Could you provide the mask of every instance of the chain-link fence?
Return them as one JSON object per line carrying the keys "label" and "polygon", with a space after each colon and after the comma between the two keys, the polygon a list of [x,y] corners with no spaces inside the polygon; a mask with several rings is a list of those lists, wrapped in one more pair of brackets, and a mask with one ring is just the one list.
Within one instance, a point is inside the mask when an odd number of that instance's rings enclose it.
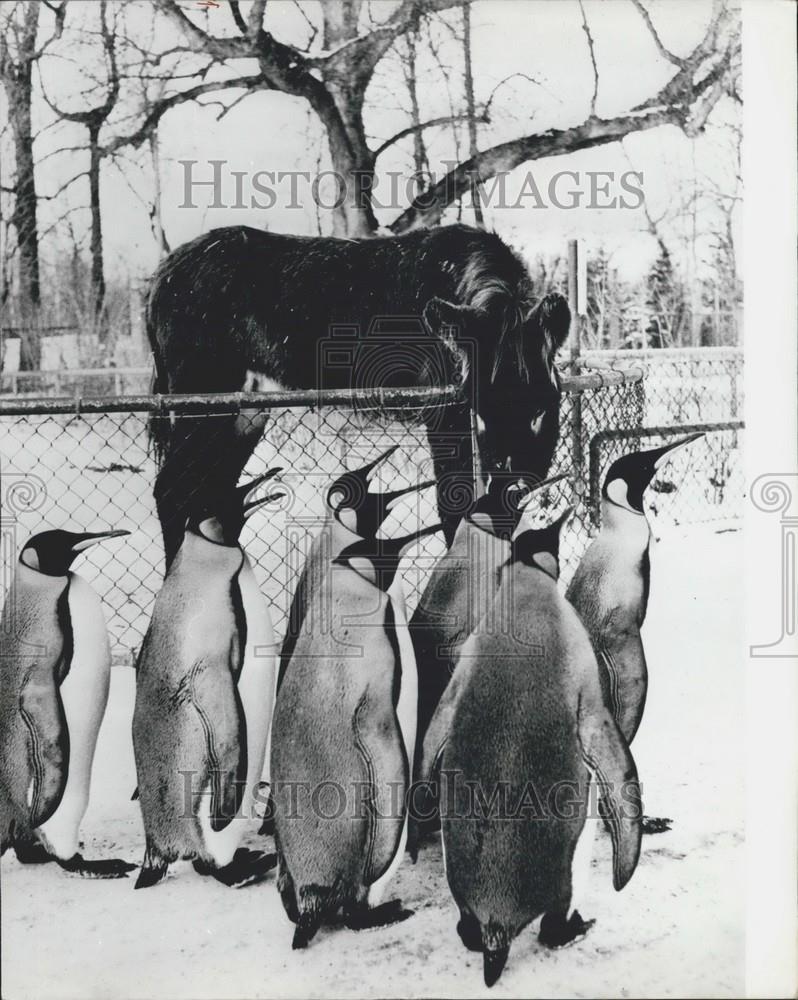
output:
{"label": "chain-link fence", "polygon": [[[3,591],[7,588],[19,548],[30,535],[53,526],[85,531],[127,527],[133,536],[90,548],[77,568],[104,600],[113,649],[119,662],[128,662],[141,642],[161,580],[163,563],[161,535],[152,494],[156,468],[147,437],[147,414],[165,404],[155,396],[128,400],[0,400],[0,452],[2,456],[2,551]],[[243,479],[281,465],[284,499],[261,510],[246,524],[241,539],[272,609],[277,634],[282,634],[291,597],[311,538],[322,524],[326,487],[343,469],[365,464],[391,445],[400,445],[380,473],[380,488],[393,489],[434,477],[424,420],[431,401],[354,400],[343,393],[320,402],[313,394],[274,393],[253,397],[238,396],[194,401],[190,413],[212,423],[229,417],[232,406],[255,420],[268,408],[265,432],[245,470]],[[619,449],[653,446],[659,439],[645,434],[654,385],[638,366],[625,371],[585,371],[564,376],[561,434],[552,470],[569,477],[549,492],[548,503],[574,505],[574,515],[564,535],[561,552],[563,581],[567,583],[594,530],[596,495],[592,486]],[[665,516],[676,522],[697,522],[739,515],[742,491],[738,453],[739,424],[707,435],[707,454],[694,450],[683,458],[690,475],[679,478],[676,464],[653,490],[655,522],[662,517],[663,497],[669,497]],[[385,525],[386,534],[404,534],[438,522],[434,489],[405,497]],[[403,573],[411,609],[444,545],[441,534],[420,540],[403,559]],[[214,461],[213,447],[208,446],[208,462]]]}
{"label": "chain-link fence", "polygon": [[638,448],[653,448],[667,444],[692,431],[702,430],[706,436],[683,451],[675,453],[654,480],[646,496],[647,510],[655,535],[673,525],[735,522],[741,518],[744,481],[742,450],[744,395],[743,348],[689,348],[640,351],[594,351],[583,356],[582,363],[587,368],[641,367],[646,376],[640,385],[640,421],[628,434],[622,425],[602,428],[602,433],[591,439],[591,506],[594,524],[598,523],[600,489],[604,471],[618,456]]}

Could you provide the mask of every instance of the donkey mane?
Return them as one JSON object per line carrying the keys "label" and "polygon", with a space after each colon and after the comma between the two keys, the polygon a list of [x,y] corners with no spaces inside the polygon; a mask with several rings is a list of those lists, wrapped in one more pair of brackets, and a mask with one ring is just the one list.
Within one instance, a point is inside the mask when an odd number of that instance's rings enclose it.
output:
{"label": "donkey mane", "polygon": [[528,383],[530,374],[524,347],[523,321],[533,304],[531,283],[525,268],[519,257],[494,234],[490,234],[499,242],[505,259],[501,262],[506,267],[509,256],[517,269],[513,285],[503,276],[497,273],[497,259],[483,250],[473,253],[467,262],[458,284],[458,293],[462,301],[490,315],[498,325],[498,335],[493,360],[490,382],[495,382],[505,362],[512,364],[523,381]]}

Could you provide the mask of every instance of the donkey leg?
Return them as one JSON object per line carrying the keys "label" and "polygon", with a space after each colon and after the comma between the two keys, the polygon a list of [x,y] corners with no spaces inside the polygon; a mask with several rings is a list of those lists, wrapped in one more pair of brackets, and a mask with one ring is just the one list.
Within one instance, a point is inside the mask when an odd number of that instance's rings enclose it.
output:
{"label": "donkey leg", "polygon": [[470,408],[457,404],[436,412],[427,424],[428,437],[433,460],[436,483],[438,514],[442,524],[447,547],[452,543],[458,524],[473,502],[474,498],[474,460],[471,429]]}
{"label": "donkey leg", "polygon": [[179,417],[171,434],[166,455],[155,482],[154,494],[163,536],[166,567],[170,566],[182,542],[187,518],[196,504],[217,495],[220,490],[234,487],[240,470],[236,468],[237,442],[234,415],[203,417]]}
{"label": "donkey leg", "polygon": [[166,569],[170,566],[181,544],[187,518],[190,512],[192,500],[200,494],[208,478],[208,464],[213,464],[202,421],[194,418],[179,418],[171,434],[161,468],[157,475],[153,492],[163,535]]}

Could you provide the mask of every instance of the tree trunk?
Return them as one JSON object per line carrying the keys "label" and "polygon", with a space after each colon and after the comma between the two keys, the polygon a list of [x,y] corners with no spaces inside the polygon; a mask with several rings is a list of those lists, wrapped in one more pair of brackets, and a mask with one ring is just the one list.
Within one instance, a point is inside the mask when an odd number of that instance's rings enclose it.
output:
{"label": "tree trunk", "polygon": [[[470,0],[463,4],[463,19],[464,79],[467,107],[467,114],[469,141],[469,155],[473,161],[478,154],[474,93],[471,50],[471,13]],[[484,219],[481,200],[481,186],[478,174],[476,171],[471,178],[471,195],[476,225],[480,228],[484,228]]]}
{"label": "tree trunk", "polygon": [[405,68],[405,77],[411,102],[411,124],[415,130],[413,136],[414,174],[420,190],[426,188],[430,173],[429,162],[421,124],[420,107],[418,99],[418,92],[416,62],[417,34],[414,28],[409,32],[406,40],[407,50],[407,64]]}
{"label": "tree trunk", "polygon": [[366,140],[362,114],[363,108],[363,94],[356,83],[336,76],[324,81],[333,101],[320,106],[311,101],[325,126],[332,165],[339,178],[336,204],[333,210],[333,233],[338,236],[361,237],[373,235],[378,225],[372,206],[372,191],[375,175],[373,157]]}
{"label": "tree trunk", "polygon": [[149,136],[149,142],[154,182],[153,205],[150,213],[152,229],[158,246],[160,260],[164,258],[169,254],[171,249],[163,225],[160,152],[159,134],[157,129]]}
{"label": "tree trunk", "polygon": [[15,151],[15,199],[11,222],[16,232],[19,264],[20,330],[20,370],[33,370],[39,368],[41,352],[39,328],[39,315],[41,299],[36,185],[35,180],[31,115],[32,73],[40,4],[32,2],[26,6],[24,28],[19,37],[19,50],[15,61],[5,52],[3,62],[3,74]]}
{"label": "tree trunk", "polygon": [[106,289],[104,273],[102,227],[100,197],[100,171],[101,157],[99,147],[99,124],[90,124],[89,129],[89,150],[90,154],[89,175],[91,226],[90,240],[92,305],[95,329],[101,344],[106,344],[108,331],[104,310]]}

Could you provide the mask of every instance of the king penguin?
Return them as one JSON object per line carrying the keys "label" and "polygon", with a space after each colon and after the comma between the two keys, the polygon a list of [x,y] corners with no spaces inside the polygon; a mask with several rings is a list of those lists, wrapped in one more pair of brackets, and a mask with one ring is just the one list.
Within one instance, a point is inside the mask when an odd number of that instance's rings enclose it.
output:
{"label": "king penguin", "polygon": [[200,502],[187,521],[184,540],[164,579],[138,659],[133,738],[140,800],[147,846],[136,889],[159,883],[172,861],[191,858],[198,873],[212,876],[227,886],[239,887],[261,880],[274,865],[276,857],[238,847],[252,817],[263,767],[273,704],[276,652],[268,605],[257,586],[251,566],[238,540],[244,522],[258,508],[285,495],[278,492],[250,500],[255,489],[282,470],[275,469],[213,501]]}
{"label": "king penguin", "polygon": [[[510,554],[511,539],[521,520],[524,504],[535,494],[566,477],[559,475],[546,480],[531,488],[527,482],[520,484],[518,477],[508,472],[492,474],[484,495],[478,498],[458,526],[452,544],[434,566],[427,584],[410,620],[410,632],[417,661],[419,684],[416,760],[420,761],[422,743],[431,719],[454,670],[464,643],[479,624],[493,603],[499,584],[500,573]],[[418,801],[415,821],[411,825],[411,849],[415,852],[418,838],[438,828],[433,797]]]}
{"label": "king penguin", "polygon": [[482,952],[485,984],[492,987],[505,966],[512,940],[534,919],[543,914],[538,937],[545,946],[559,947],[582,935],[588,926],[577,911],[579,843],[587,822],[591,775],[597,776],[613,844],[613,885],[620,891],[636,869],[640,847],[640,792],[635,765],[623,736],[603,702],[595,658],[586,630],[557,588],[559,532],[568,512],[546,528],[523,530],[514,537],[509,561],[502,573],[490,624],[469,637],[425,737],[421,773],[426,782],[439,773],[443,847],[447,882],[461,914],[457,929],[466,948]]}
{"label": "king penguin", "polygon": [[651,531],[643,509],[643,495],[656,473],[675,451],[703,436],[698,432],[661,448],[628,454],[618,459],[610,466],[603,485],[601,505],[601,529],[586,551],[565,594],[578,613],[590,636],[598,661],[605,700],[628,743],[632,742],[640,724],[646,699],[648,674],[640,632],[646,614],[650,584],[649,550]]}
{"label": "king penguin", "polygon": [[54,860],[67,871],[94,878],[122,878],[136,866],[117,859],[88,861],[78,853],[80,824],[87,808],[93,757],[109,694],[111,655],[100,599],[86,581],[69,569],[78,554],[99,541],[130,534],[124,530],[84,533],[50,529],[32,537],[22,549],[0,623],[0,828],[3,852],[11,845],[21,863],[36,863]]}
{"label": "king penguin", "polygon": [[[364,467],[343,473],[326,492],[324,520],[320,530],[313,536],[291,603],[286,632],[281,648],[277,684],[278,691],[301,632],[310,633],[320,625],[314,614],[319,609],[308,609],[308,593],[319,593],[327,567],[353,539],[353,533],[360,538],[375,537],[383,522],[392,509],[394,502],[403,496],[436,485],[432,480],[390,492],[370,492],[371,474],[397,451],[400,445],[393,445]],[[263,835],[272,835],[274,831],[274,804],[270,794],[263,823],[259,832]],[[397,585],[392,593],[397,603],[404,609],[404,597],[401,586]],[[352,530],[344,524],[345,519],[351,526]]]}
{"label": "king penguin", "polygon": [[440,529],[440,524],[401,538],[379,539],[375,537],[391,499],[409,490],[380,495],[363,490],[367,469],[345,474],[329,489],[327,503],[335,522],[325,556],[320,555],[315,574],[305,576],[304,616],[316,624],[298,631],[278,691],[274,717],[271,770],[276,844],[280,867],[278,886],[288,916],[296,925],[293,948],[305,948],[324,920],[343,908],[345,924],[354,930],[392,923],[410,916],[398,900],[382,903],[383,894],[402,859],[406,829],[405,800],[411,779],[417,705],[417,679],[398,567],[402,552],[415,540]]}

